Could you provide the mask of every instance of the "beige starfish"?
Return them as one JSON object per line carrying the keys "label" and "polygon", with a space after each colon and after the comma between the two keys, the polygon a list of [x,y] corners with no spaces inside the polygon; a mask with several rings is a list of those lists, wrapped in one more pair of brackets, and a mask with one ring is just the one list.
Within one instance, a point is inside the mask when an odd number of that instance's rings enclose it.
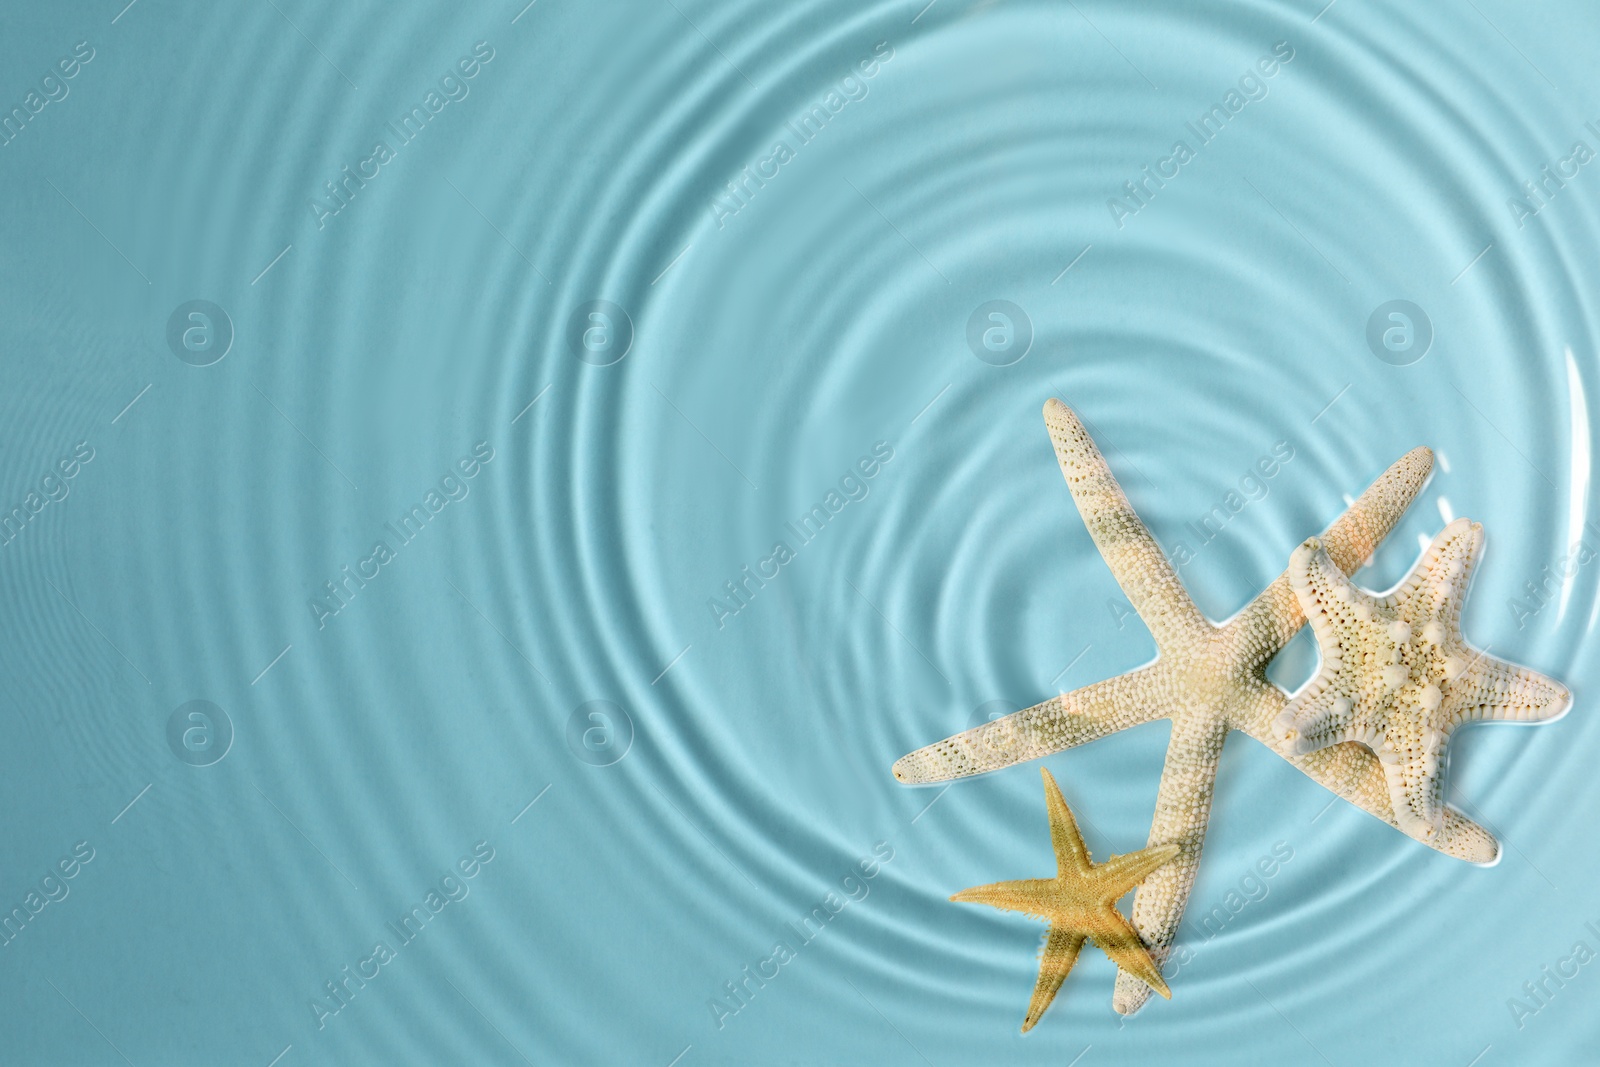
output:
{"label": "beige starfish", "polygon": [[1300,755],[1351,740],[1374,749],[1386,776],[1398,827],[1427,844],[1441,831],[1444,812],[1442,773],[1447,739],[1458,725],[1475,720],[1545,721],[1561,715],[1570,705],[1569,691],[1552,679],[1469,648],[1460,634],[1459,619],[1483,538],[1481,525],[1458,518],[1439,534],[1403,582],[1388,595],[1379,598],[1355,586],[1332,562],[1318,538],[1308,540],[1290,557],[1289,580],[1315,634],[1323,662],[1319,674],[1285,708],[1275,723],[1283,749]]}
{"label": "beige starfish", "polygon": [[[1286,576],[1280,576],[1238,614],[1220,626],[1208,622],[1190,598],[1158,544],[1140,520],[1076,415],[1057,399],[1045,404],[1044,416],[1062,471],[1092,539],[1158,645],[1158,658],[1146,666],[1063,695],[911,753],[894,764],[895,777],[912,784],[976,775],[1057,752],[1145,722],[1170,717],[1172,729],[1148,844],[1178,844],[1179,858],[1158,870],[1136,895],[1132,919],[1158,964],[1169,955],[1192,885],[1201,853],[1223,740],[1231,729],[1248,733],[1329,789],[1391,825],[1397,824],[1383,770],[1369,748],[1343,743],[1303,755],[1285,755],[1276,746],[1272,726],[1287,702],[1286,694],[1266,678],[1265,667],[1306,621]],[[1332,560],[1341,570],[1354,571],[1369,557],[1425,483],[1432,466],[1432,451],[1418,447],[1390,467],[1322,536]],[[1449,807],[1441,831],[1428,844],[1449,855],[1483,864],[1497,859],[1499,847],[1490,833]],[[1113,1001],[1116,1011],[1130,1015],[1148,999],[1149,987],[1132,974],[1120,972]]]}
{"label": "beige starfish", "polygon": [[1073,967],[1086,938],[1094,941],[1123,971],[1134,975],[1170,1000],[1170,991],[1138,935],[1114,904],[1179,851],[1176,845],[1157,846],[1122,856],[1112,856],[1106,864],[1093,865],[1072,814],[1049,770],[1042,768],[1051,833],[1058,869],[1055,878],[1001,882],[965,890],[950,897],[951,901],[984,903],[1000,909],[1021,912],[1051,923],[1042,952],[1038,980],[1021,1030],[1026,1033],[1040,1020]]}

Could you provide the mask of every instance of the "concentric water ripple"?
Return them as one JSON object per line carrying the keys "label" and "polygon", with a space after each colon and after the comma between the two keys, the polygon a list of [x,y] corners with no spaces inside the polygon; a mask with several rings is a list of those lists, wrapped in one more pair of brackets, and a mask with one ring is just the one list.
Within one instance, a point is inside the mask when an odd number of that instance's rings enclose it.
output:
{"label": "concentric water ripple", "polygon": [[[1590,507],[1600,173],[1600,112],[1592,102],[1593,14],[1477,5],[1426,14],[1383,5],[876,4],[415,7],[278,3],[189,13],[149,3],[8,17],[1,108],[25,107],[0,153],[6,378],[0,509],[23,509],[0,549],[5,707],[3,909],[22,907],[0,961],[18,1063],[615,1063],[1578,1062],[1590,1044],[1584,975],[1528,992],[1592,933],[1590,684],[1600,531]],[[887,768],[913,747],[1149,661],[1155,646],[1091,544],[1054,462],[1038,412],[1055,395],[1078,410],[1204,612],[1230,617],[1390,462],[1419,443],[1439,454],[1433,481],[1358,580],[1386,589],[1452,517],[1482,520],[1489,543],[1463,622],[1471,642],[1566,681],[1577,707],[1555,726],[1474,728],[1455,738],[1450,796],[1507,846],[1487,871],[1440,858],[1340,802],[1250,739],[1228,745],[1169,1002],[1122,1021],[1110,1011],[1111,964],[1089,951],[1036,1031],[1018,1036],[1041,927],[946,901],[964,886],[1049,873],[1048,835],[1032,766],[926,791],[898,787]],[[1155,723],[1049,759],[1098,859],[1143,845],[1169,731]],[[1303,634],[1273,668],[1286,688],[1310,676],[1315,654]],[[80,844],[91,853],[50,903],[43,878]],[[70,78],[57,63],[83,41],[94,53]]]}

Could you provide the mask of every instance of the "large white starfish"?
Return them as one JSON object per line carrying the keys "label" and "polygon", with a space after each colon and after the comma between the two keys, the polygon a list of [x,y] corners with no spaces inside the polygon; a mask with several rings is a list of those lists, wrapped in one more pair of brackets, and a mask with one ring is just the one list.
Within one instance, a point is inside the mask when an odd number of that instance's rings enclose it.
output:
{"label": "large white starfish", "polygon": [[[1159,966],[1171,952],[1200,858],[1223,740],[1231,729],[1250,734],[1324,786],[1391,825],[1398,825],[1383,771],[1372,750],[1351,742],[1292,756],[1278,749],[1272,730],[1288,696],[1265,676],[1266,666],[1306,621],[1286,575],[1279,577],[1233,618],[1218,626],[1207,620],[1189,597],[1170,562],[1134,510],[1075,413],[1055,398],[1044,406],[1044,418],[1069,489],[1094,542],[1159,647],[1156,660],[1134,671],[1081,688],[906,755],[894,764],[894,776],[906,783],[927,783],[983,773],[1054,753],[1147,722],[1170,717],[1172,729],[1148,845],[1178,844],[1179,856],[1152,874],[1136,894],[1132,919]],[[1432,451],[1418,447],[1395,463],[1323,534],[1322,543],[1339,569],[1352,572],[1368,559],[1425,483],[1432,466]],[[1497,859],[1499,846],[1489,832],[1448,807],[1439,832],[1427,843],[1444,853],[1481,864]],[[1138,977],[1119,971],[1112,1004],[1123,1015],[1139,1010],[1151,989]]]}
{"label": "large white starfish", "polygon": [[1426,843],[1440,831],[1443,815],[1443,773],[1447,740],[1457,726],[1474,720],[1545,721],[1560,716],[1570,705],[1569,691],[1552,679],[1470,648],[1460,634],[1460,614],[1483,541],[1482,526],[1462,518],[1445,527],[1397,589],[1381,599],[1360,589],[1336,569],[1316,537],[1307,541],[1292,555],[1288,575],[1301,605],[1310,620],[1323,661],[1317,677],[1284,708],[1275,725],[1284,751],[1306,753],[1343,742],[1360,741],[1374,750],[1385,771],[1399,828]]}

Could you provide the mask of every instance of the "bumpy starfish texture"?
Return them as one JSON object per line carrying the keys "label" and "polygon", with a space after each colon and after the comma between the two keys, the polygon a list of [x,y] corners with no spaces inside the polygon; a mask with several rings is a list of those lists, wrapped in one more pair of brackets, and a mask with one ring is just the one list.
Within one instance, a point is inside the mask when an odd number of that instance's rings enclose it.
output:
{"label": "bumpy starfish texture", "polygon": [[[1382,767],[1372,751],[1358,744],[1341,744],[1298,756],[1278,750],[1272,727],[1287,702],[1287,695],[1265,677],[1266,666],[1306,621],[1285,574],[1279,577],[1238,614],[1220,626],[1208,621],[1189,597],[1157,542],[1140,520],[1077,416],[1057,399],[1045,404],[1044,417],[1064,476],[1091,537],[1158,646],[1158,659],[1141,668],[1057,697],[904,756],[893,766],[896,777],[907,783],[927,783],[988,772],[1073,747],[1146,722],[1170,717],[1172,729],[1148,844],[1177,844],[1179,857],[1157,871],[1136,895],[1132,919],[1159,966],[1170,953],[1194,880],[1203,844],[1223,741],[1231,729],[1248,733],[1325,787],[1393,826],[1398,824]],[[1425,483],[1432,466],[1432,451],[1418,447],[1395,462],[1322,536],[1335,566],[1351,572],[1367,560]],[[1498,858],[1498,845],[1490,833],[1449,807],[1440,832],[1428,842],[1435,850],[1485,864]],[[1113,1005],[1122,1014],[1132,1014],[1148,1000],[1150,986],[1125,970],[1118,975]]]}
{"label": "bumpy starfish texture", "polygon": [[1125,973],[1131,973],[1169,999],[1172,994],[1135,930],[1114,904],[1180,851],[1176,845],[1163,845],[1120,856],[1112,856],[1105,865],[1092,863],[1074,818],[1049,770],[1041,768],[1058,871],[1054,878],[1001,882],[965,890],[949,898],[953,901],[983,903],[1001,909],[1025,913],[1050,923],[1041,957],[1039,975],[1021,1031],[1029,1032],[1047,1010],[1077,959],[1086,938],[1098,945]]}
{"label": "bumpy starfish texture", "polygon": [[1372,748],[1383,766],[1398,827],[1421,842],[1432,843],[1444,824],[1443,777],[1446,741],[1457,726],[1475,720],[1545,721],[1561,715],[1571,703],[1567,689],[1552,679],[1469,648],[1460,634],[1459,619],[1483,538],[1481,525],[1457,518],[1439,534],[1404,581],[1388,596],[1378,597],[1358,588],[1334,566],[1320,540],[1312,537],[1292,554],[1289,571],[1291,584],[1315,634],[1322,659],[1321,672],[1285,708],[1274,724],[1283,749],[1299,755],[1353,740]]}

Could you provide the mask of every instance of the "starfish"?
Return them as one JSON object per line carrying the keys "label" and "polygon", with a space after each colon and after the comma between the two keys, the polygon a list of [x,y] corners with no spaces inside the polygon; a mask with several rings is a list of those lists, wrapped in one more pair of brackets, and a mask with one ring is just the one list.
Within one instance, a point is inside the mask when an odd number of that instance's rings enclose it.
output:
{"label": "starfish", "polygon": [[1323,662],[1319,673],[1286,707],[1275,722],[1283,749],[1300,755],[1344,742],[1360,742],[1375,751],[1385,774],[1398,827],[1426,844],[1439,834],[1444,819],[1443,774],[1446,741],[1458,725],[1477,720],[1547,721],[1564,713],[1571,704],[1566,688],[1543,675],[1491,657],[1466,645],[1459,628],[1460,615],[1483,539],[1482,526],[1462,518],[1450,523],[1435,539],[1405,579],[1388,596],[1378,597],[1357,587],[1333,565],[1323,544],[1312,537],[1292,553],[1289,580],[1315,634]]}
{"label": "starfish", "polygon": [[1049,770],[1042,768],[1052,841],[1058,862],[1055,878],[1008,881],[968,889],[951,896],[951,901],[983,903],[1000,909],[1021,912],[1050,922],[1040,962],[1039,976],[1021,1031],[1027,1033],[1047,1010],[1075,963],[1086,938],[1094,941],[1124,972],[1133,974],[1170,1000],[1171,992],[1136,932],[1114,904],[1180,851],[1177,845],[1160,845],[1122,856],[1113,855],[1104,865],[1092,863],[1074,818]]}
{"label": "starfish", "polygon": [[[1171,563],[1136,513],[1074,411],[1052,398],[1043,411],[1059,464],[1090,535],[1159,648],[1156,660],[1140,668],[1060,696],[903,756],[892,769],[901,782],[922,784],[983,773],[1044,756],[1161,718],[1170,718],[1172,729],[1148,844],[1177,844],[1181,851],[1174,861],[1158,870],[1136,894],[1132,919],[1158,966],[1171,953],[1200,859],[1222,746],[1231,729],[1250,734],[1323,786],[1393,826],[1399,826],[1378,757],[1360,744],[1341,744],[1294,756],[1278,749],[1273,725],[1289,698],[1264,675],[1269,662],[1306,622],[1286,575],[1281,575],[1233,618],[1218,626],[1206,619],[1184,589]],[[1367,560],[1426,482],[1432,466],[1432,451],[1420,446],[1396,461],[1324,534],[1321,541],[1339,570],[1351,572]],[[1486,864],[1499,857],[1494,836],[1452,808],[1445,808],[1441,830],[1428,843],[1442,853]],[[1126,970],[1118,974],[1113,1003],[1117,1011],[1130,1015],[1147,1001],[1150,987]]]}

